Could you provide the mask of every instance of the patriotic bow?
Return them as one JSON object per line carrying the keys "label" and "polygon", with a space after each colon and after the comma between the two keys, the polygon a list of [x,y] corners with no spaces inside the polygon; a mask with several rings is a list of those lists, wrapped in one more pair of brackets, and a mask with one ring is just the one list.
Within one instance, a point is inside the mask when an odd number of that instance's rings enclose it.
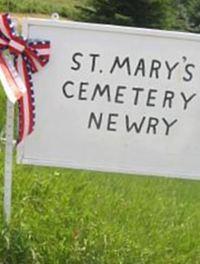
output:
{"label": "patriotic bow", "polygon": [[[0,17],[0,78],[6,93],[11,102],[15,103],[17,100],[19,108],[19,119],[18,142],[21,142],[27,135],[31,134],[34,128],[35,120],[35,114],[34,95],[32,79],[32,74],[37,72],[40,68],[46,65],[49,60],[50,41],[46,41],[26,39],[18,35],[9,15],[10,14],[1,14]],[[11,62],[10,57],[12,57],[13,63]],[[6,54],[9,54],[9,59],[8,57]]]}

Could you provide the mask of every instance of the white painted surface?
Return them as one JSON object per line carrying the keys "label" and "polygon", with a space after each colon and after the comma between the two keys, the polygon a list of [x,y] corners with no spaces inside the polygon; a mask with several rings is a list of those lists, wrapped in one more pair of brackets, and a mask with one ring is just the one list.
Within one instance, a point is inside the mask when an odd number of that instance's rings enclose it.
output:
{"label": "white painted surface", "polygon": [[[24,25],[24,30],[28,36],[34,38],[49,39],[52,45],[50,62],[47,66],[34,76],[34,80],[36,103],[36,125],[35,130],[18,149],[18,161],[25,164],[31,164],[108,171],[200,179],[200,41],[200,36],[192,34],[108,26],[69,22],[50,21],[34,19],[28,19]],[[111,102],[106,101],[104,96],[91,100],[94,88],[98,83],[103,86],[107,84],[110,85]],[[120,70],[116,68],[113,74],[109,74],[117,55],[121,61],[128,56],[132,73],[128,75],[126,66]],[[88,130],[88,122],[91,111],[97,115],[103,112],[103,120],[101,129],[96,129],[93,122],[92,128]],[[126,125],[126,115],[128,116],[130,124],[134,121],[140,121],[145,117],[144,125],[140,134],[133,131],[127,132]],[[150,78],[152,60],[159,60],[161,64],[158,80],[155,74]],[[171,91],[174,95],[171,108],[162,106],[166,91]],[[71,81],[75,83],[74,87],[69,86],[67,92],[74,95],[72,99],[65,98],[62,88],[66,81]],[[157,118],[159,122],[155,135],[153,128],[147,133],[149,117]],[[81,70],[74,70],[70,67],[76,67],[72,60],[72,56],[79,51],[84,57],[76,57],[81,63]],[[145,62],[145,76],[143,77],[141,72],[134,76],[138,63],[142,57]],[[134,105],[135,96],[132,87],[140,87],[144,89],[138,101],[138,106]],[[100,54],[95,70],[91,73],[91,58],[88,54]],[[123,104],[114,102],[118,85],[126,86],[126,89],[120,90],[123,94],[118,100],[123,100]],[[79,82],[88,82],[82,95],[87,100],[78,100]],[[110,112],[118,115],[112,118],[117,123],[111,125],[112,131],[107,130],[107,119]],[[165,60],[172,66],[179,63],[169,80]],[[177,120],[166,137],[166,127],[163,118],[169,122]],[[150,89],[157,90],[150,95],[157,97],[148,102],[156,106],[147,106],[148,93]],[[188,68],[194,76],[190,81],[184,81],[183,78],[189,79],[189,74],[184,71],[187,64],[194,64]],[[184,108],[183,93],[188,98],[194,94],[194,98],[188,103],[186,111]]]}

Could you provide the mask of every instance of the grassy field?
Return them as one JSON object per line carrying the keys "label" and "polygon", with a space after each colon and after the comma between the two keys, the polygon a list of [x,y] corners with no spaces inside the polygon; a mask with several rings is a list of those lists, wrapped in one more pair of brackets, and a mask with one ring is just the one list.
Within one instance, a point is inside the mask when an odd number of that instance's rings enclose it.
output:
{"label": "grassy field", "polygon": [[[21,166],[17,165],[14,170],[13,201],[12,222],[9,230],[3,227],[2,215],[0,215],[0,263],[32,264],[30,263],[61,264],[67,263],[74,264],[122,264],[200,264],[200,182],[147,177],[130,176],[69,170],[62,170]],[[2,197],[3,179],[3,154],[1,151],[0,156],[1,186],[0,191]]]}
{"label": "grassy field", "polygon": [[[12,220],[9,229],[3,224],[2,205],[2,197],[0,201],[0,264],[200,264],[200,182],[165,178],[134,176],[118,174],[90,172],[16,165],[15,163],[14,170]],[[10,4],[16,4],[12,11],[26,12],[24,5],[18,3],[26,3],[29,9],[36,2],[40,3],[37,8],[43,5],[63,8],[64,5],[73,18],[75,12],[74,5],[84,1],[64,1],[46,0],[24,1],[10,0]],[[0,132],[5,124],[5,96],[0,86]],[[4,146],[0,142],[0,196],[3,197],[3,174]],[[0,0],[0,6],[5,8],[5,1]],[[38,10],[31,10],[31,12],[45,13]]]}
{"label": "grassy field", "polygon": [[[3,223],[2,206],[2,198],[0,202],[0,264],[6,264],[146,264],[200,264],[200,182],[152,177],[147,177],[105,173],[100,173],[70,170],[15,165],[14,170],[13,197],[12,220],[9,230]],[[5,98],[1,88],[0,93],[0,126],[1,130],[5,120]],[[3,146],[1,143],[0,154],[0,195],[3,196],[3,161],[4,157]]]}
{"label": "grassy field", "polygon": [[58,12],[61,16],[70,18],[71,19],[78,19],[79,17],[79,10],[77,7],[81,6],[83,7],[91,0],[37,0],[10,0],[4,1],[6,0],[0,0],[0,9],[1,11],[5,11],[21,13],[27,13],[31,14],[35,13],[46,14],[50,15],[55,12]]}

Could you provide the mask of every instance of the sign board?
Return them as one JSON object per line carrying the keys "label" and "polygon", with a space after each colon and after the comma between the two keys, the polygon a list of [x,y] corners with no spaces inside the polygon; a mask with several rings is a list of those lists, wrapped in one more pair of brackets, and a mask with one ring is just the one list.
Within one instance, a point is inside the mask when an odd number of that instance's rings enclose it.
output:
{"label": "sign board", "polygon": [[200,36],[192,34],[102,25],[69,22],[28,19],[24,25],[24,31],[29,38],[43,38],[51,41],[51,60],[47,67],[34,76],[34,82],[36,106],[36,124],[34,133],[25,140],[18,148],[18,162],[25,164],[43,165],[117,172],[167,176],[200,179]]}

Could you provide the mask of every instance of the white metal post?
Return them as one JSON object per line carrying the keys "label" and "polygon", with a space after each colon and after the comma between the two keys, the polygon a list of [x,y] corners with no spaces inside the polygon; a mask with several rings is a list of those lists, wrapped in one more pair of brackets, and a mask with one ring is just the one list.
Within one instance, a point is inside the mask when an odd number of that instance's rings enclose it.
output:
{"label": "white metal post", "polygon": [[13,157],[13,143],[14,123],[14,106],[8,99],[7,101],[7,105],[6,124],[6,139],[5,158],[4,178],[4,214],[5,224],[9,224],[11,216],[11,207],[12,187],[12,177]]}

